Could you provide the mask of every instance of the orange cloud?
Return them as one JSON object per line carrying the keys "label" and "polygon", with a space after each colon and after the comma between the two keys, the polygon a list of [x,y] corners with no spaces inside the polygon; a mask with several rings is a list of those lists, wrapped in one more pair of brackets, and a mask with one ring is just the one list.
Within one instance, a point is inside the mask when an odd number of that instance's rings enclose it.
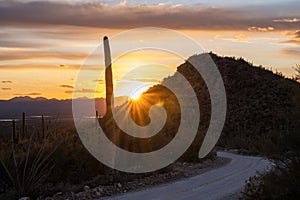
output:
{"label": "orange cloud", "polygon": [[239,35],[229,36],[225,35],[227,36],[218,35],[214,38],[217,39],[219,39],[227,41],[238,42],[242,42],[249,43],[249,41],[247,36],[243,34],[241,34]]}
{"label": "orange cloud", "polygon": [[284,49],[280,51],[283,53],[283,54],[297,58],[299,58],[300,56],[300,49],[298,48],[287,48],[289,49]]}
{"label": "orange cloud", "polygon": [[263,32],[274,31],[275,30],[274,27],[270,26],[266,27],[261,27],[251,26],[253,27],[249,27],[248,30],[249,31],[256,31]]}
{"label": "orange cloud", "polygon": [[2,83],[11,83],[13,82],[9,80],[6,80],[2,81]]}
{"label": "orange cloud", "polygon": [[87,93],[92,94],[99,93],[103,93],[103,91],[96,91],[91,89],[87,89],[83,88],[83,89],[76,90],[66,91],[64,92],[68,94],[77,93]]}
{"label": "orange cloud", "polygon": [[12,95],[19,96],[38,96],[42,95],[42,93],[38,93],[35,92],[31,93],[17,93]]}
{"label": "orange cloud", "polygon": [[296,18],[291,18],[293,19],[279,19],[273,20],[273,22],[277,22],[292,23],[299,22],[300,20]]}
{"label": "orange cloud", "polygon": [[280,42],[283,43],[296,45],[300,45],[300,30],[297,30],[293,32],[287,32],[283,34],[287,36],[292,36],[292,38],[286,41]]}
{"label": "orange cloud", "polygon": [[67,88],[72,88],[73,90],[74,87],[70,85],[61,85],[58,87]]}
{"label": "orange cloud", "polygon": [[[3,63],[5,64],[0,64],[0,70],[3,69],[17,70],[34,69],[57,69],[57,67],[56,65],[48,64],[34,64],[36,63],[30,64],[11,64]],[[67,68],[61,68],[63,69],[74,70],[78,70],[80,68],[80,64],[74,64],[72,65],[71,65]]]}
{"label": "orange cloud", "polygon": [[6,50],[0,50],[0,59],[1,61],[20,60],[40,59],[59,59],[78,60],[83,60],[86,56],[86,54],[82,53],[72,52],[60,51],[62,52],[55,51],[35,50],[18,50],[20,49],[14,50],[15,49],[11,50],[4,49]]}

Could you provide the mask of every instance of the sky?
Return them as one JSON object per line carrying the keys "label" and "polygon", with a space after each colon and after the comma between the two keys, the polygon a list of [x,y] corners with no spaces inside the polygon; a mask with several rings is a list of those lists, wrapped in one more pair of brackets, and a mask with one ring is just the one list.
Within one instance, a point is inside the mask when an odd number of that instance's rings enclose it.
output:
{"label": "sky", "polygon": [[[112,37],[134,28],[151,27],[160,27],[175,30],[193,39],[201,45],[205,51],[212,51],[222,56],[230,56],[241,57],[254,64],[274,69],[289,77],[295,73],[292,67],[300,63],[300,1],[269,0],[261,1],[257,0],[247,1],[233,0],[219,1],[197,0],[185,1],[181,0],[169,1],[136,1],[130,0],[126,1],[74,0],[59,1],[51,0],[46,1],[38,0],[0,0],[0,99],[8,99],[18,96],[44,97],[48,98],[67,99],[71,98],[77,74],[88,56],[102,41],[102,37],[106,35]],[[125,95],[142,86],[149,86],[160,82],[163,77],[170,75],[171,71],[159,66],[167,66],[175,72],[177,66],[184,62],[184,59],[166,52],[158,51],[141,51],[131,52],[119,58],[114,57],[116,50],[112,54],[115,85],[121,85],[116,95]],[[79,96],[93,97],[95,92],[83,87],[74,91]],[[103,77],[96,80],[99,85],[96,96],[101,97],[105,96]],[[134,77],[125,75],[135,67],[152,65],[152,70],[145,69],[137,71]],[[121,43],[128,46],[134,38],[129,38]],[[93,69],[88,69],[93,73]],[[159,40],[164,41],[163,37]]]}

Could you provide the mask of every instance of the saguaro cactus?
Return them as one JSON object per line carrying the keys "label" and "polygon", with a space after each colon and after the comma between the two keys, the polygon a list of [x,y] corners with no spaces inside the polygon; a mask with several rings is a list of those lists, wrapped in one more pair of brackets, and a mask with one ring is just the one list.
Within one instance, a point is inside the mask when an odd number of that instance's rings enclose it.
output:
{"label": "saguaro cactus", "polygon": [[112,66],[111,61],[111,56],[109,44],[108,38],[106,35],[103,40],[104,44],[105,63],[106,70],[105,71],[106,92],[106,107],[107,111],[106,114],[110,116],[111,116],[112,112],[112,108],[114,107],[113,86]]}
{"label": "saguaro cactus", "polygon": [[[111,135],[110,137],[112,141],[116,144],[115,127],[115,125],[112,114],[112,110],[114,107],[113,85],[112,65],[111,60],[111,56],[108,38],[106,35],[103,39],[104,46],[105,62],[105,68],[106,66],[105,72],[106,92],[106,113],[103,119],[101,119],[105,127],[102,127]],[[104,173],[106,178],[109,182],[113,182],[114,178],[116,175],[116,171],[106,167],[104,167]],[[114,159],[116,158],[112,157],[112,162],[116,161]]]}

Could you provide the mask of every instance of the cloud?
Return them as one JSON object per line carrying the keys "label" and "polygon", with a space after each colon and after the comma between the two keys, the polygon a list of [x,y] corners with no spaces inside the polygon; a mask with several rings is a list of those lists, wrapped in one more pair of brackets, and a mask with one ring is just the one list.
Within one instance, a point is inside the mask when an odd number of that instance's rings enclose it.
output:
{"label": "cloud", "polygon": [[[35,49],[44,50],[49,50],[49,47],[55,49],[51,47],[72,47],[73,49],[94,47],[94,42],[99,40],[99,28],[88,27],[82,28],[83,27],[65,26],[54,27],[46,24],[43,26],[27,27],[29,26],[24,27],[20,24],[14,27],[9,25],[10,26],[5,26],[5,24],[0,24],[1,28],[0,37],[0,47],[10,49],[24,49],[31,50]],[[1,2],[0,4],[0,10],[1,8]],[[20,34],[22,36],[20,39]]]}
{"label": "cloud", "polygon": [[7,40],[7,38],[5,37],[1,37],[0,42],[0,47],[15,48],[39,48],[44,47],[55,46],[55,44],[51,43],[44,43],[28,42],[12,40],[13,39]]}
{"label": "cloud", "polygon": [[261,27],[251,26],[253,27],[249,27],[248,30],[249,31],[256,31],[263,32],[274,31],[274,27],[269,26],[267,27]]}
{"label": "cloud", "polygon": [[241,35],[237,35],[231,36],[233,35],[228,36],[224,35],[226,36],[218,35],[214,38],[216,39],[219,39],[227,41],[238,42],[250,43],[247,36],[243,34],[239,34]]}
{"label": "cloud", "polygon": [[5,84],[6,83],[13,83],[13,82],[9,80],[5,80],[1,82]]}
{"label": "cloud", "polygon": [[19,96],[38,96],[42,95],[42,93],[38,93],[35,92],[31,93],[17,93],[12,95]]}
{"label": "cloud", "polygon": [[299,22],[300,20],[296,18],[291,18],[293,19],[277,19],[272,21],[275,22],[279,22],[288,23],[292,23]]}
{"label": "cloud", "polygon": [[[8,64],[4,63],[6,64],[0,64],[0,70],[3,69],[17,70],[26,69],[56,69],[57,67],[56,65],[46,64],[14,64]],[[70,65],[70,67],[65,69],[72,70],[78,70],[80,68],[80,64],[72,64],[74,65]]]}
{"label": "cloud", "polygon": [[160,81],[161,80],[153,79],[130,79],[133,81],[142,82],[146,82],[159,83]]}
{"label": "cloud", "polygon": [[82,60],[87,57],[86,53],[72,52],[65,52],[67,51],[61,52],[57,51],[29,50],[23,50],[17,49],[19,50],[0,50],[0,60],[2,61],[19,60],[38,59],[58,59],[77,60]]}
{"label": "cloud", "polygon": [[127,0],[121,0],[118,5],[121,6],[126,6],[127,4]]}
{"label": "cloud", "polygon": [[57,65],[58,67],[63,68],[70,68],[70,66],[68,65],[62,64]]}
{"label": "cloud", "polygon": [[[80,69],[81,65],[80,60],[78,64],[73,63],[75,64],[66,65],[60,64],[59,65],[43,63],[39,64],[35,63],[29,64],[31,63],[25,64],[15,64],[3,63],[5,64],[0,63],[0,70],[3,69],[17,70],[26,69],[52,69],[71,70],[76,70]],[[84,67],[80,70],[84,70],[99,71],[99,66],[91,65],[84,65]]]}
{"label": "cloud", "polygon": [[96,80],[98,79],[92,81],[94,82],[98,82],[98,84],[105,84],[105,80],[99,79],[101,80]]}
{"label": "cloud", "polygon": [[61,85],[58,87],[67,88],[72,88],[73,90],[74,87],[70,85]]}
{"label": "cloud", "polygon": [[292,38],[286,41],[281,42],[281,43],[290,44],[296,45],[300,45],[300,30],[297,30],[293,32],[288,32],[284,33],[284,35],[288,36],[292,36],[290,37]]}
{"label": "cloud", "polygon": [[64,92],[68,94],[77,93],[88,93],[92,94],[99,93],[103,93],[103,91],[96,91],[91,89],[87,89],[83,88],[84,89],[80,89],[67,91]]}
{"label": "cloud", "polygon": [[286,55],[298,58],[300,57],[300,48],[288,48],[281,50],[281,54],[282,53]]}
{"label": "cloud", "polygon": [[[145,78],[145,79],[134,78],[134,79],[125,80],[121,80],[121,82],[144,82],[149,83],[149,82],[154,83],[158,83],[161,81],[156,79],[152,79],[148,78],[150,79]],[[99,79],[101,80],[93,80],[93,82],[98,82],[98,84],[105,84],[105,80]],[[114,82],[118,83],[120,80],[114,80]]]}
{"label": "cloud", "polygon": [[[0,6],[0,25],[13,26],[36,27],[42,25],[51,27],[60,25],[117,29],[125,29],[150,26],[155,27],[162,27],[180,29],[222,30],[246,30],[250,27],[257,27],[258,31],[268,30],[268,27],[273,27],[277,30],[289,30],[294,29],[299,26],[298,22],[292,23],[283,23],[273,22],[274,18],[281,19],[289,19],[290,15],[294,15],[296,19],[300,18],[299,12],[300,8],[299,4],[292,5],[288,4],[262,5],[254,7],[219,8],[196,6],[191,7],[183,6],[140,5],[130,6],[125,3],[113,6],[97,2],[80,2],[73,4],[64,1],[60,2],[46,1],[33,1],[29,2],[21,1],[12,1],[4,0]],[[287,10],[290,12],[279,12],[282,10]]]}
{"label": "cloud", "polygon": [[12,88],[0,88],[3,90],[12,90]]}

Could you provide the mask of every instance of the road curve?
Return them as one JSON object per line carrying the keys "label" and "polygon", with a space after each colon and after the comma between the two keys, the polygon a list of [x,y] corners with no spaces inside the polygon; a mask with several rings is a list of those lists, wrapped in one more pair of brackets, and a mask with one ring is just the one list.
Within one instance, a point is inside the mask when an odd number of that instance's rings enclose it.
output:
{"label": "road curve", "polygon": [[218,156],[232,159],[229,163],[218,168],[213,169],[204,173],[191,177],[174,182],[148,188],[144,190],[131,192],[124,194],[107,198],[104,199],[109,200],[162,200],[166,199],[179,200],[196,200],[203,199],[207,200],[226,199],[232,195],[242,190],[246,180],[251,176],[255,175],[257,171],[260,172],[267,170],[271,165],[269,161],[260,157],[246,156],[242,156],[226,152],[219,151]]}

